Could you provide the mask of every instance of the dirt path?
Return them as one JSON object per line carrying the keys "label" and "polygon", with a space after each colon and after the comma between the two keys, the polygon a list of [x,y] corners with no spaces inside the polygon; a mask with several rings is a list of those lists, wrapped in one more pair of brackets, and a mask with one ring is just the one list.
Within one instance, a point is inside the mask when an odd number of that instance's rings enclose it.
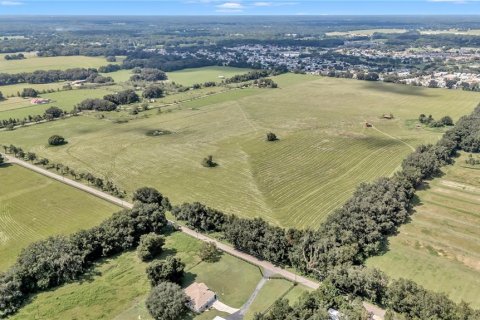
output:
{"label": "dirt path", "polygon": [[409,147],[412,151],[415,151],[415,148],[411,145],[404,141],[383,131],[382,131],[374,126],[371,127],[371,128],[388,137],[398,141],[404,144]]}
{"label": "dirt path", "polygon": [[[203,241],[215,243],[219,249],[223,251],[247,262],[258,266],[264,269],[269,274],[277,274],[287,279],[310,288],[315,289],[319,287],[319,283],[286,270],[276,266],[269,262],[257,259],[257,258],[243,252],[239,251],[232,247],[181,225],[180,230],[184,233]],[[133,204],[94,188],[57,174],[27,162],[8,155],[4,155],[8,162],[19,165],[26,168],[81,190],[117,205],[121,207],[131,209]],[[370,308],[366,311],[375,311],[383,320],[383,314],[378,314],[378,308]]]}

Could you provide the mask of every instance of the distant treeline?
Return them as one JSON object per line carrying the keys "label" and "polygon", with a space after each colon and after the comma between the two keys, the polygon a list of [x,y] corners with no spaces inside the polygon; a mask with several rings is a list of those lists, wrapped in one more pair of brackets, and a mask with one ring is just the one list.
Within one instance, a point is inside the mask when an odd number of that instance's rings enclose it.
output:
{"label": "distant treeline", "polygon": [[40,70],[29,73],[20,73],[16,74],[0,73],[0,86],[5,85],[11,85],[21,83],[42,84],[63,81],[85,80],[91,76],[98,76],[98,70],[91,68],[86,69],[84,68],[71,68],[73,69],[61,70]]}
{"label": "distant treeline", "polygon": [[222,40],[217,43],[217,46],[231,47],[235,46],[248,45],[267,45],[284,47],[289,46],[298,46],[328,48],[336,47],[340,46],[344,44],[344,40],[339,38],[312,39],[305,40],[299,39],[290,39],[264,39],[266,40],[258,39],[232,39]]}

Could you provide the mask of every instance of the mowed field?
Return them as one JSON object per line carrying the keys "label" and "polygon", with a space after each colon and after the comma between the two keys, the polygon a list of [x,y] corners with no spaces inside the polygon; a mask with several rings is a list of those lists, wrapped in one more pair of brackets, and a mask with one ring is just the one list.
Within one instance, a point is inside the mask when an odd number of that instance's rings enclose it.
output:
{"label": "mowed field", "polygon": [[222,79],[231,77],[235,75],[246,73],[251,69],[230,67],[214,66],[208,66],[210,67],[195,68],[185,69],[177,71],[167,73],[168,80],[186,86],[190,86],[194,84],[201,84],[208,81],[221,82]]}
{"label": "mowed field", "polygon": [[67,234],[96,225],[110,215],[119,210],[119,208],[98,198],[15,165],[2,165],[0,171],[0,271],[7,269],[15,260],[22,248],[35,241],[59,234]]}
{"label": "mowed field", "polygon": [[4,54],[0,54],[0,69],[2,73],[8,73],[12,74],[26,72],[33,72],[37,70],[63,70],[75,67],[76,68],[97,68],[109,64],[104,57],[71,56],[45,57],[40,57],[30,54],[26,55],[27,59],[17,60],[4,60]]}
{"label": "mowed field", "polygon": [[[227,212],[249,217],[260,216],[273,223],[288,227],[316,227],[350,196],[359,183],[392,174],[417,144],[437,141],[442,131],[415,127],[419,113],[432,114],[436,119],[448,114],[455,119],[472,111],[478,102],[478,94],[470,92],[424,88],[342,79],[287,74],[274,78],[280,89],[238,89],[186,102],[171,108],[171,112],[147,112],[148,117],[140,118],[121,124],[116,124],[109,120],[83,116],[8,132],[0,132],[0,143],[17,145],[55,161],[108,178],[130,192],[143,185],[155,186],[175,203],[186,201],[199,201]],[[69,144],[54,148],[46,147],[46,141],[52,134],[60,134],[68,140]],[[201,160],[211,154],[219,166],[212,169],[201,167]],[[168,129],[172,134],[154,137],[147,136],[146,132],[153,129]],[[264,141],[267,131],[274,131],[281,140],[271,143]],[[395,120],[380,119],[382,114],[393,112]],[[365,128],[364,121],[372,122],[375,128]]]}
{"label": "mowed field", "polygon": [[462,300],[469,302],[476,308],[480,308],[480,167],[474,168],[466,168],[464,162],[465,154],[454,165],[446,168],[444,176],[429,182],[425,190],[418,192],[420,203],[415,209],[411,223],[401,227],[398,236],[390,238],[389,251],[384,255],[372,258],[368,261],[368,265],[376,267],[384,271],[392,277],[397,278],[402,277],[411,279],[431,290],[446,292],[454,300],[458,302]]}

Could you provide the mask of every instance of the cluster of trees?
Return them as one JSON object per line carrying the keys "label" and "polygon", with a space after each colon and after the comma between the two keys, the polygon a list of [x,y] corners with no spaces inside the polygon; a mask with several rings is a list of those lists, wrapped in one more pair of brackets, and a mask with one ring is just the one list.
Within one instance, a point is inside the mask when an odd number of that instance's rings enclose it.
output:
{"label": "cluster of trees", "polygon": [[129,52],[126,59],[123,61],[122,66],[125,69],[141,68],[158,69],[167,72],[189,68],[195,68],[216,65],[216,61],[206,58],[201,58],[191,54],[186,55],[180,59],[177,55],[171,54],[160,54],[153,52],[146,52],[142,50],[131,52]]}
{"label": "cluster of trees", "polygon": [[122,69],[122,67],[120,65],[116,64],[107,64],[109,65],[99,67],[98,70],[98,72],[103,73],[108,73],[118,71]]}
{"label": "cluster of trees", "polygon": [[213,81],[209,81],[205,82],[203,84],[197,83],[193,85],[192,84],[192,89],[196,90],[197,89],[201,89],[202,87],[204,88],[213,87],[217,86],[217,83]]}
{"label": "cluster of trees", "polygon": [[449,116],[445,116],[441,118],[441,119],[437,121],[430,115],[428,117],[424,114],[420,114],[419,118],[419,122],[423,124],[427,125],[430,127],[436,127],[453,126],[454,124],[452,118]]}
{"label": "cluster of trees", "polygon": [[26,97],[37,97],[38,95],[38,91],[32,88],[23,88],[22,93],[21,91],[20,96],[25,98]]}
{"label": "cluster of trees", "polygon": [[465,161],[466,164],[474,166],[475,165],[480,165],[480,159],[478,157],[475,159],[472,154],[469,154],[468,158]]}
{"label": "cluster of trees", "polygon": [[119,93],[104,95],[103,100],[109,101],[115,104],[116,105],[122,105],[134,103],[140,101],[140,97],[138,95],[135,91],[131,89],[128,89],[123,91],[117,92]]}
{"label": "cluster of trees", "polygon": [[254,70],[256,71],[251,71],[245,74],[240,75],[236,75],[230,78],[224,79],[224,82],[228,84],[231,83],[237,83],[255,80],[258,80],[264,78],[281,74],[283,72],[276,70]]}
{"label": "cluster of trees", "polygon": [[6,99],[1,91],[0,92],[0,101],[2,101]]}
{"label": "cluster of trees", "polygon": [[130,78],[131,81],[151,81],[149,82],[167,80],[167,76],[165,72],[159,69],[151,68],[137,68],[139,67],[132,69],[133,74]]}
{"label": "cluster of trees", "polygon": [[272,80],[273,79],[265,78],[262,78],[254,80],[253,84],[258,87],[261,88],[277,88],[278,86],[279,85]]}
{"label": "cluster of trees", "polygon": [[142,91],[142,96],[147,99],[151,99],[160,98],[164,95],[164,91],[162,87],[155,85],[151,85],[144,89],[143,93]]}
{"label": "cluster of trees", "polygon": [[16,54],[8,54],[4,56],[4,59],[7,60],[21,60],[26,58],[23,53],[20,53]]}
{"label": "cluster of trees", "polygon": [[94,99],[88,98],[75,105],[74,109],[78,111],[88,110],[103,111],[112,111],[116,110],[118,106],[114,102],[103,99]]}
{"label": "cluster of trees", "polygon": [[65,138],[59,135],[52,135],[48,140],[48,144],[51,146],[57,146],[66,144],[67,142]]}
{"label": "cluster of trees", "polygon": [[74,112],[70,113],[57,107],[53,106],[44,111],[44,115],[34,115],[36,116],[29,115],[21,119],[10,118],[8,119],[0,120],[0,128],[5,128],[11,130],[18,125],[24,125],[28,123],[33,123],[33,122],[37,123],[43,121],[48,121],[61,118],[71,114],[75,114]]}
{"label": "cluster of trees", "polygon": [[379,80],[379,76],[378,73],[374,72],[368,72],[366,73],[362,72],[358,72],[356,75],[357,80],[375,81],[377,81]]}
{"label": "cluster of trees", "polygon": [[71,68],[73,69],[61,70],[39,70],[29,73],[20,73],[16,74],[0,73],[0,85],[8,85],[22,83],[41,84],[62,81],[87,80],[86,79],[93,75],[98,76],[97,70],[92,68],[84,69],[86,68]]}
{"label": "cluster of trees", "polygon": [[160,195],[155,202],[145,203],[138,200],[134,202],[134,207],[129,210],[123,210],[116,213],[96,227],[80,231],[69,236],[57,236],[35,242],[23,249],[14,265],[5,272],[0,274],[0,317],[4,318],[16,312],[31,294],[52,288],[70,281],[78,280],[92,265],[96,261],[101,258],[111,256],[135,248],[143,235],[154,232],[160,235],[167,224],[165,212],[168,208],[161,205],[169,200]]}
{"label": "cluster of trees", "polygon": [[165,240],[163,236],[153,233],[148,233],[150,234],[142,235],[140,238],[139,244],[137,248],[137,256],[143,261],[147,261],[152,259],[158,255],[162,252],[162,248],[165,242]]}

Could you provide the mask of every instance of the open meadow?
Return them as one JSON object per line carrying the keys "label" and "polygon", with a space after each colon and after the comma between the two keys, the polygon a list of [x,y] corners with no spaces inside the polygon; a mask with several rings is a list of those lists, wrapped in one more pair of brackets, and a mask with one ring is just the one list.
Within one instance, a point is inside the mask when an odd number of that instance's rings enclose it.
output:
{"label": "open meadow", "polygon": [[398,235],[389,239],[389,251],[381,256],[368,259],[368,265],[382,270],[395,279],[401,277],[411,279],[429,289],[446,293],[454,300],[458,302],[462,300],[471,303],[475,308],[480,308],[480,166],[470,168],[465,165],[466,155],[457,160],[455,165],[444,168],[445,175],[428,182],[426,188],[418,193],[419,203],[416,207],[411,222],[401,227]]}
{"label": "open meadow", "polygon": [[185,69],[177,71],[167,72],[168,80],[185,86],[190,86],[194,84],[201,84],[205,82],[211,81],[216,82],[221,82],[225,78],[229,78],[235,75],[246,73],[252,69],[238,68],[233,67],[211,66],[206,67]]}
{"label": "open meadow", "polygon": [[18,166],[5,164],[0,167],[0,184],[0,271],[7,269],[15,260],[22,248],[35,241],[59,234],[67,234],[96,225],[120,209],[117,206],[73,188]]}
{"label": "open meadow", "polygon": [[[449,114],[454,120],[471,112],[478,102],[478,94],[457,90],[432,89],[372,82],[289,74],[273,78],[279,85],[280,89],[263,89],[253,88],[232,90],[174,105],[160,113],[152,110],[137,118],[125,123],[116,123],[107,118],[101,119],[91,116],[82,116],[0,133],[0,144],[13,144],[70,167],[106,177],[129,192],[143,185],[156,187],[175,202],[198,201],[227,212],[249,217],[260,216],[273,223],[284,226],[315,227],[348,198],[359,183],[392,174],[416,145],[427,142],[436,142],[443,130],[416,127],[416,120],[420,113],[432,114],[435,119]],[[60,134],[68,140],[68,145],[52,148],[46,147],[46,141],[52,134]],[[219,165],[215,168],[203,168],[200,161],[210,154]],[[169,130],[171,134],[153,137],[145,135],[148,130]],[[275,132],[281,140],[266,143],[265,134],[269,131]],[[394,113],[394,120],[382,119],[382,113]],[[61,96],[70,92],[60,92],[57,100],[61,104]],[[372,123],[372,128],[365,128],[365,121]]]}
{"label": "open meadow", "polygon": [[33,72],[37,70],[63,70],[71,68],[97,68],[109,64],[104,57],[71,56],[41,57],[30,54],[26,55],[26,59],[18,60],[4,60],[4,54],[0,54],[0,69],[2,73],[8,73],[13,74],[25,72]]}

